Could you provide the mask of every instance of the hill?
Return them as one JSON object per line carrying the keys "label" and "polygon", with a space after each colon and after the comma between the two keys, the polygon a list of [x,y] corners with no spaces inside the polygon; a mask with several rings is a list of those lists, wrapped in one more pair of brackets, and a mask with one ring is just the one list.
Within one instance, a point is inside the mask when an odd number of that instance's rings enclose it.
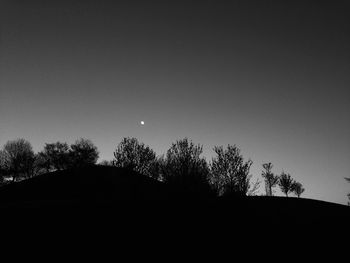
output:
{"label": "hill", "polygon": [[49,203],[54,203],[58,204],[62,202],[66,204],[71,203],[83,205],[118,201],[124,201],[152,199],[156,199],[167,194],[162,183],[129,170],[121,168],[104,166],[92,166],[84,168],[79,168],[53,172],[41,175],[12,184],[6,185],[0,189],[0,204],[15,205],[20,205],[25,203],[33,205]]}
{"label": "hill", "polygon": [[147,237],[156,237],[158,241],[157,246],[165,245],[159,240],[169,241],[169,238],[181,238],[183,242],[189,245],[193,242],[206,242],[210,240],[221,240],[225,237],[240,239],[254,239],[258,236],[266,240],[278,236],[285,238],[296,238],[303,233],[309,236],[321,233],[345,233],[350,217],[350,208],[345,206],[316,200],[278,197],[231,197],[207,199],[196,198],[185,194],[180,190],[172,188],[163,183],[128,170],[113,167],[95,166],[87,168],[53,172],[35,177],[24,181],[0,187],[0,209],[2,216],[0,220],[1,225],[11,225],[11,232],[16,231],[25,232],[35,230],[35,234],[45,234],[50,233],[56,235],[78,233],[79,240],[88,233],[100,237],[113,234],[128,240],[136,235],[141,240],[147,243]]}

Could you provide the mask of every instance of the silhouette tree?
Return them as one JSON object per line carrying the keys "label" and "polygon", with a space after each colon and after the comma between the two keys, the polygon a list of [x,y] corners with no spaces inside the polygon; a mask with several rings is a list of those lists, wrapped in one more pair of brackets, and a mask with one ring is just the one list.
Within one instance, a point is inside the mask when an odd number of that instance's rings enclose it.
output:
{"label": "silhouette tree", "polygon": [[255,196],[259,193],[258,192],[261,182],[259,179],[255,179],[257,180],[254,182],[250,182],[252,175],[249,175],[247,179],[249,179],[248,190],[246,194],[248,196]]}
{"label": "silhouette tree", "polygon": [[68,168],[70,164],[70,153],[69,151],[70,149],[67,143],[55,142],[57,143],[46,143],[44,147],[43,151],[39,152],[37,158],[37,166],[46,172],[49,172],[57,170],[63,170]]}
{"label": "silhouette tree", "polygon": [[278,183],[282,192],[288,197],[288,194],[293,191],[294,180],[292,179],[290,175],[283,172],[282,173],[279,178],[279,182]]}
{"label": "silhouette tree", "polygon": [[209,183],[209,168],[205,159],[200,156],[203,150],[201,145],[195,145],[192,141],[187,138],[174,142],[166,153],[166,157],[160,160],[161,165],[162,163],[161,172],[162,180],[169,184],[177,187],[186,193],[193,194],[197,196],[209,196],[213,194],[212,190]]}
{"label": "silhouette tree", "polygon": [[6,164],[6,156],[3,150],[0,150],[0,183],[2,184],[5,180],[5,178],[7,175],[8,170]]}
{"label": "silhouette tree", "polygon": [[294,182],[292,186],[292,192],[294,192],[297,197],[300,198],[300,196],[305,190],[302,185],[302,184],[298,182]]}
{"label": "silhouette tree", "polygon": [[221,147],[215,146],[214,150],[217,156],[212,159],[210,166],[211,177],[211,181],[219,195],[250,195],[254,193],[259,186],[259,180],[255,184],[251,184],[250,182],[252,175],[249,174],[250,168],[252,164],[251,160],[244,162],[243,156],[241,155],[240,150],[236,145],[228,145],[225,150],[222,145]]}
{"label": "silhouette tree", "polygon": [[160,157],[156,157],[152,163],[151,164],[149,170],[149,174],[151,178],[158,180],[163,181],[162,170],[164,166],[164,157],[162,156]]}
{"label": "silhouette tree", "polygon": [[27,140],[21,138],[16,140],[8,141],[3,147],[1,154],[1,158],[2,168],[6,173],[7,175],[12,176],[14,182],[19,179],[33,176],[33,170],[35,158],[30,142],[26,141]]}
{"label": "silhouette tree", "polygon": [[[346,178],[344,179],[348,182],[350,182],[350,178]],[[350,201],[350,197],[350,193],[347,194],[349,201]],[[349,202],[348,201],[348,205],[350,205],[350,202]]]}
{"label": "silhouette tree", "polygon": [[266,195],[268,196],[272,196],[273,194],[272,188],[276,186],[278,183],[279,178],[278,176],[273,174],[272,170],[273,166],[272,163],[266,163],[262,165],[264,170],[262,173],[262,177],[264,178],[265,184]]}
{"label": "silhouette tree", "polygon": [[156,154],[149,146],[145,146],[144,143],[140,143],[136,138],[125,137],[118,145],[114,153],[114,157],[113,164],[118,167],[122,167],[133,170],[145,175],[150,176],[154,176],[151,171],[156,160]]}
{"label": "silhouette tree", "polygon": [[97,147],[93,144],[91,140],[82,138],[77,140],[76,141],[76,142],[70,146],[69,154],[70,160],[70,166],[73,167],[83,167],[96,164],[99,157],[99,153]]}
{"label": "silhouette tree", "polygon": [[49,169],[47,168],[47,164],[45,159],[44,158],[41,154],[41,152],[34,154],[34,160],[33,175],[38,175],[43,174],[49,172]]}

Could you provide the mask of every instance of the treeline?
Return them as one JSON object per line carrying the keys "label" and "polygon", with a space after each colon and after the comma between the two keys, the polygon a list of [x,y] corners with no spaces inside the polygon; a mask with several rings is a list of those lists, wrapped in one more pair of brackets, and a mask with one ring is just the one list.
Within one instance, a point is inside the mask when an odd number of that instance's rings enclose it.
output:
{"label": "treeline", "polygon": [[[126,137],[118,144],[114,153],[114,159],[110,161],[103,161],[98,164],[126,168],[176,187],[182,191],[196,195],[223,196],[237,195],[241,196],[256,195],[261,184],[260,180],[253,181],[250,172],[252,161],[244,159],[239,148],[235,145],[219,146],[214,146],[215,155],[209,163],[202,157],[203,145],[195,144],[190,140],[186,138],[177,141],[170,146],[165,155],[157,156],[155,152],[148,146],[134,138]],[[34,153],[31,144],[24,139],[20,139],[9,141],[0,149],[0,179],[3,184],[18,181],[52,171],[83,167],[97,164],[99,153],[98,149],[90,140],[82,138],[69,145],[64,142],[46,143],[42,151]],[[287,196],[292,193],[299,197],[304,191],[302,184],[295,181],[289,174],[282,172],[279,176],[272,172],[273,165],[269,163],[263,164],[262,177],[264,179],[266,196],[272,196],[274,187],[279,186],[282,192]]]}
{"label": "treeline", "polygon": [[3,182],[5,178],[9,178],[13,181],[18,181],[38,175],[58,170],[62,170],[70,168],[79,167],[94,164],[97,162],[99,155],[97,148],[90,140],[84,139],[79,139],[73,144],[69,145],[66,143],[59,142],[53,143],[46,143],[44,149],[35,154],[29,141],[23,139],[18,139],[16,140],[8,141],[2,148],[0,152],[0,172]]}

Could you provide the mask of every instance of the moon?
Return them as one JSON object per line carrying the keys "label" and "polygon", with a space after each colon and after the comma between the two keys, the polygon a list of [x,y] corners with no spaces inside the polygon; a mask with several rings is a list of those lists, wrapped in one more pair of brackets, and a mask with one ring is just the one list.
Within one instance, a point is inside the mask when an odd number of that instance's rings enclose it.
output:
{"label": "moon", "polygon": [[140,124],[143,125],[146,123],[143,121],[141,121]]}

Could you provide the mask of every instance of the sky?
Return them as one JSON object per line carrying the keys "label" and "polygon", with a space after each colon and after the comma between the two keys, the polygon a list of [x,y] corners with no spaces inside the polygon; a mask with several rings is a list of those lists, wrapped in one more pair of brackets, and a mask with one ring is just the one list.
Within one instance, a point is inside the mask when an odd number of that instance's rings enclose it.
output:
{"label": "sky", "polygon": [[[90,138],[100,151],[100,160],[111,160],[115,149],[124,136],[135,137],[155,150],[157,154],[164,154],[173,141],[186,137],[204,146],[203,156],[210,162],[215,145],[237,144],[245,159],[254,161],[251,170],[254,178],[261,178],[262,163],[273,162],[275,173],[287,172],[306,187],[303,197],[346,204],[350,185],[343,179],[350,176],[350,22],[348,1],[119,1],[69,1],[65,0],[39,1],[2,0],[0,6],[0,146],[13,139],[24,138],[31,142],[35,151],[41,151],[45,143],[60,141],[72,143],[79,137]],[[259,189],[264,192],[263,183]]]}

